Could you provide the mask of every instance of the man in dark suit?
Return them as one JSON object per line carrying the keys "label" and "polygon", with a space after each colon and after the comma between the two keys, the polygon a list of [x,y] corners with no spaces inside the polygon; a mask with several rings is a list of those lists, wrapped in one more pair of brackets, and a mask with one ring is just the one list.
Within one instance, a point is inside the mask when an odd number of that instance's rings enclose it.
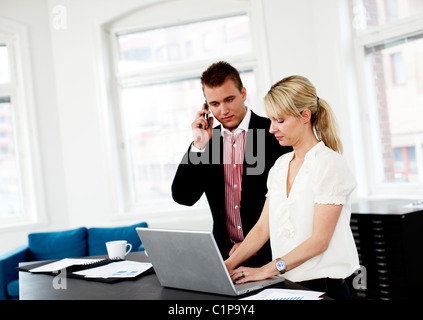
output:
{"label": "man in dark suit", "polygon": [[[206,101],[192,125],[194,139],[178,168],[172,186],[172,196],[177,203],[190,206],[196,203],[205,192],[213,218],[213,234],[224,260],[236,249],[260,217],[265,201],[268,172],[278,157],[293,149],[280,146],[278,142],[269,132],[270,120],[257,115],[244,105],[247,95],[246,89],[242,84],[238,71],[226,62],[219,62],[210,66],[203,74],[201,80]],[[259,266],[271,261],[270,246],[268,242],[249,262],[249,266]],[[213,129],[214,118],[211,114],[222,124]]]}

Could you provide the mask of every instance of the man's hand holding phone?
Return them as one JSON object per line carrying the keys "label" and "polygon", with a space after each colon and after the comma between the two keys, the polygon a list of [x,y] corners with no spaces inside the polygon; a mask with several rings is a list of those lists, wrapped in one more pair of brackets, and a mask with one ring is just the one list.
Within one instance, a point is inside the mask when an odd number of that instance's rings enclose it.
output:
{"label": "man's hand holding phone", "polygon": [[203,150],[211,138],[212,136],[213,123],[214,119],[213,117],[210,117],[211,113],[208,109],[207,103],[203,104],[203,109],[197,112],[197,116],[195,120],[192,124],[192,131],[194,140],[193,143],[194,147],[200,150]]}

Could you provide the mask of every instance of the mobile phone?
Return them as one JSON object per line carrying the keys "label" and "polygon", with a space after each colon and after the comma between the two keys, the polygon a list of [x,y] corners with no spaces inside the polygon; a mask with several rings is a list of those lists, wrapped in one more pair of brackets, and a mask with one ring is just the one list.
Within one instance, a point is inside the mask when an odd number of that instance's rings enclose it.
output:
{"label": "mobile phone", "polygon": [[[209,116],[206,112],[204,115],[206,120],[207,120],[208,125],[210,125],[209,118]],[[209,107],[207,103],[207,100],[205,100],[205,106],[206,110],[209,110]]]}

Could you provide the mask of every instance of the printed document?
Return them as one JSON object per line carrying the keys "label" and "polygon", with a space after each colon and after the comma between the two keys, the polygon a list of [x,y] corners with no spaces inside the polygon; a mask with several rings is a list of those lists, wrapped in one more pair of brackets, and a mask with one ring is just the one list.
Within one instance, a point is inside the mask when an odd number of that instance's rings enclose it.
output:
{"label": "printed document", "polygon": [[72,273],[78,275],[85,276],[85,278],[132,278],[137,276],[146,271],[152,267],[152,263],[148,263],[138,262],[125,260],[121,261],[113,262],[103,266],[87,269]]}
{"label": "printed document", "polygon": [[325,292],[320,292],[304,290],[284,289],[265,289],[257,294],[241,299],[244,300],[320,300],[323,298],[319,297]]}

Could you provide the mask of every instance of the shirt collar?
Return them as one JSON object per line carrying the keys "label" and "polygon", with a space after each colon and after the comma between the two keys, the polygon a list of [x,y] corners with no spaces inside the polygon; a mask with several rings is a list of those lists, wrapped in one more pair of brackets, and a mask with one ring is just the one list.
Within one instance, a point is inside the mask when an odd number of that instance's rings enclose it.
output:
{"label": "shirt collar", "polygon": [[305,159],[309,159],[313,157],[314,158],[317,152],[324,147],[325,147],[325,145],[323,141],[320,141],[307,152],[305,156]]}
{"label": "shirt collar", "polygon": [[222,128],[221,133],[223,137],[226,131],[227,134],[228,133],[235,135],[243,131],[249,132],[248,131],[249,124],[251,117],[251,110],[247,107],[246,106],[247,111],[245,116],[244,118],[236,129],[232,132],[231,132],[226,128],[222,125]]}

